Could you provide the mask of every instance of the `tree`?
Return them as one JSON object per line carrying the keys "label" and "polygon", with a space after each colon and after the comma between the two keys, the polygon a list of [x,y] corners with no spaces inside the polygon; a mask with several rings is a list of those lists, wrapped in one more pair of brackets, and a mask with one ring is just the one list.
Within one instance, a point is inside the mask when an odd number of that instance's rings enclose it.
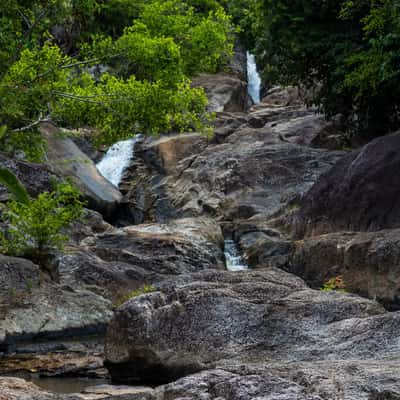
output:
{"label": "tree", "polygon": [[245,13],[240,17],[247,22],[249,15],[253,29],[252,38],[257,54],[257,59],[266,82],[288,84],[301,84],[310,88],[319,88],[311,102],[320,106],[328,117],[339,113],[346,117],[348,132],[382,134],[399,126],[399,91],[400,27],[399,6],[397,0],[329,0],[325,1],[319,0],[257,0],[260,12],[254,13]]}
{"label": "tree", "polygon": [[[5,41],[11,40],[12,44],[4,49],[4,65],[0,78],[0,120],[10,126],[7,135],[1,139],[4,149],[23,154],[37,162],[43,152],[43,142],[35,128],[40,121],[51,119],[61,125],[76,127],[87,125],[97,128],[96,143],[108,144],[139,132],[149,134],[174,131],[178,132],[209,129],[205,93],[200,89],[191,89],[190,78],[199,72],[214,72],[225,65],[232,53],[233,41],[233,28],[229,17],[217,3],[211,0],[202,6],[194,1],[193,6],[183,1],[171,0],[164,2],[156,0],[133,3],[126,0],[114,0],[106,4],[99,0],[41,1],[7,0],[7,7],[1,6],[1,20],[5,28]],[[100,22],[118,15],[126,5],[127,15],[133,15],[134,21],[127,26],[125,17],[112,32]],[[62,18],[79,27],[77,37],[63,38]],[[105,72],[101,77],[90,73],[90,67],[101,64]],[[15,31],[17,39],[10,40]]]}

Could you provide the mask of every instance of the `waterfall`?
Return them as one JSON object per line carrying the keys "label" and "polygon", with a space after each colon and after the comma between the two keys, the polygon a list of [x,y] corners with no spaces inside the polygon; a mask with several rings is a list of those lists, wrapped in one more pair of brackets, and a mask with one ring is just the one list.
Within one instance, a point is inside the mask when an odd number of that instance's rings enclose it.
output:
{"label": "waterfall", "polygon": [[224,251],[225,255],[227,269],[230,271],[239,271],[248,270],[249,268],[247,264],[244,261],[235,242],[232,240],[226,240],[225,243],[225,247]]}
{"label": "waterfall", "polygon": [[115,186],[118,187],[122,179],[124,171],[129,165],[133,155],[134,148],[136,143],[140,137],[140,135],[134,136],[134,138],[118,142],[111,146],[100,162],[97,164],[97,168],[100,173],[110,182]]}
{"label": "waterfall", "polygon": [[248,84],[248,92],[250,96],[255,104],[260,103],[261,99],[260,100],[261,84],[261,79],[259,74],[257,70],[256,60],[254,55],[248,52],[247,53],[247,62]]}

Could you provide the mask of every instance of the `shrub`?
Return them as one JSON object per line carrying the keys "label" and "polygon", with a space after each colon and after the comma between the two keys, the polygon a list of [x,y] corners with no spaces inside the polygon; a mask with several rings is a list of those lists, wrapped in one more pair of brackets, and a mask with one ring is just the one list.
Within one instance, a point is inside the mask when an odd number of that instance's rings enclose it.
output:
{"label": "shrub", "polygon": [[321,290],[324,291],[334,291],[345,292],[345,283],[342,276],[338,276],[333,278],[332,278],[325,282]]}
{"label": "shrub", "polygon": [[61,183],[56,186],[54,191],[41,193],[36,199],[30,199],[26,202],[22,202],[15,200],[10,201],[7,205],[3,213],[2,218],[7,225],[7,229],[5,233],[0,236],[0,252],[7,254],[28,257],[39,263],[43,261],[51,250],[60,249],[68,237],[62,233],[62,230],[68,227],[74,221],[83,215],[83,204],[80,198],[80,193],[68,183]]}

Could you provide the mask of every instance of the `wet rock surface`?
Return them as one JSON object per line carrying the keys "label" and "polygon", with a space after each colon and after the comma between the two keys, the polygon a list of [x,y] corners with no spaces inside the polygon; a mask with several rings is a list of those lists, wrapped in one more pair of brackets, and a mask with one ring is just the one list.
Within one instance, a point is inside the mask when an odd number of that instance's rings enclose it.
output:
{"label": "wet rock surface", "polygon": [[[224,220],[245,219],[261,213],[270,218],[284,211],[291,203],[299,201],[302,195],[308,191],[320,175],[328,170],[344,153],[339,152],[316,149],[288,142],[283,135],[300,138],[310,134],[308,130],[319,131],[322,125],[321,118],[309,113],[300,119],[302,124],[296,119],[285,122],[284,127],[265,125],[260,128],[254,128],[245,122],[227,136],[221,144],[210,144],[205,147],[206,141],[194,135],[192,148],[186,144],[185,149],[192,151],[182,151],[173,168],[164,168],[163,141],[139,144],[135,156],[135,164],[123,184],[131,207],[131,213],[140,221],[163,221],[176,218],[206,215]],[[164,139],[179,148],[182,146],[179,137]],[[307,126],[309,118],[318,119],[318,123]],[[225,113],[222,118],[228,118]],[[204,144],[195,146],[199,142]],[[222,125],[221,129],[228,128]]]}

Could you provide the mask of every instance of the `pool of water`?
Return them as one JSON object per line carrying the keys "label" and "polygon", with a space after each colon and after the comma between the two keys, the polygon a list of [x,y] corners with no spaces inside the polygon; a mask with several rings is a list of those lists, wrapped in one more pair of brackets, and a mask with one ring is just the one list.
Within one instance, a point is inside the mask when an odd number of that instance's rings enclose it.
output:
{"label": "pool of water", "polygon": [[85,390],[86,388],[110,383],[106,380],[74,377],[31,377],[25,379],[29,380],[35,384],[39,387],[50,392],[62,394],[68,394],[79,393]]}

